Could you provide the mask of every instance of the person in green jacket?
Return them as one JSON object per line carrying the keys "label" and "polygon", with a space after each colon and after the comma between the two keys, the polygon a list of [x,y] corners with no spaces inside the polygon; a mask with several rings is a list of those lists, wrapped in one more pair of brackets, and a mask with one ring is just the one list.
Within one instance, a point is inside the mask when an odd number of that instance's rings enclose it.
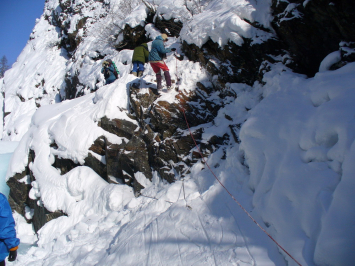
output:
{"label": "person in green jacket", "polygon": [[144,69],[144,64],[148,62],[149,51],[148,48],[147,43],[143,43],[135,48],[134,51],[132,60],[133,66],[132,74],[135,76],[141,77],[143,75]]}

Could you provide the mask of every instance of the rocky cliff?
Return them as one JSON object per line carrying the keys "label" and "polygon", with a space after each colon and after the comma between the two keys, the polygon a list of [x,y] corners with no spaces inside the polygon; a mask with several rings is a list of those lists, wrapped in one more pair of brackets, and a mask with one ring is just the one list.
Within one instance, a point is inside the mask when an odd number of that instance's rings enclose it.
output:
{"label": "rocky cliff", "polygon": [[[136,173],[143,173],[147,179],[152,180],[153,172],[157,172],[161,179],[171,183],[189,173],[189,169],[200,159],[200,155],[195,151],[195,140],[206,158],[221,146],[232,142],[239,143],[239,132],[243,121],[236,121],[230,116],[225,117],[229,124],[230,131],[223,135],[203,136],[205,124],[214,123],[219,110],[238,96],[230,87],[230,83],[244,83],[248,85],[263,84],[263,76],[270,70],[268,64],[279,62],[298,73],[312,77],[318,72],[320,63],[329,54],[335,51],[340,51],[341,57],[330,69],[337,69],[355,60],[355,3],[349,0],[329,1],[273,0],[271,6],[272,21],[269,28],[243,17],[243,22],[247,24],[261,35],[270,36],[257,44],[250,38],[243,36],[241,44],[231,41],[221,46],[210,38],[200,46],[183,39],[180,48],[187,64],[197,63],[203,67],[204,79],[195,83],[194,90],[185,90],[184,85],[180,85],[172,104],[156,93],[154,78],[147,82],[135,81],[126,83],[130,102],[126,110],[119,110],[125,113],[127,118],[119,118],[111,119],[103,116],[96,124],[103,130],[124,139],[121,144],[113,143],[104,135],[100,136],[92,142],[84,162],[79,162],[72,159],[55,156],[52,165],[63,175],[82,164],[91,168],[107,182],[117,184],[126,184],[134,188],[135,195],[139,196],[144,184],[136,178]],[[36,100],[36,109],[42,105],[41,101],[49,94],[59,98],[58,102],[83,96],[96,91],[103,85],[98,75],[93,75],[91,79],[83,81],[82,76],[89,71],[89,67],[99,69],[102,59],[115,53],[131,49],[142,42],[151,41],[148,30],[153,27],[172,36],[179,37],[186,21],[180,16],[165,17],[159,8],[145,1],[141,8],[146,13],[142,24],[136,25],[124,20],[111,24],[109,29],[101,24],[102,32],[94,50],[85,43],[86,38],[92,38],[89,30],[99,24],[102,18],[111,19],[113,6],[107,1],[67,1],[61,0],[48,3],[43,18],[57,34],[57,42],[51,45],[57,47],[65,60],[61,84],[50,93],[45,87],[46,77],[36,85],[43,97],[28,97],[18,91],[16,101],[23,102]],[[32,222],[36,231],[52,219],[67,214],[59,210],[52,213],[39,203],[40,196],[29,198],[30,191],[37,178],[31,171],[31,166],[37,155],[35,150],[29,149],[26,169],[10,177],[7,183],[11,189],[9,199],[12,208],[25,216],[28,222]],[[54,137],[47,146],[55,150],[62,148]],[[120,56],[122,68],[130,64],[126,57]],[[118,8],[133,11],[140,3],[130,6],[122,6]],[[10,136],[16,132],[8,125],[6,133]],[[17,110],[13,108],[5,113],[10,118]],[[33,216],[26,216],[27,208],[34,210]],[[188,133],[188,125],[192,128],[193,140]],[[32,40],[37,38],[35,31],[31,36]],[[173,82],[178,83],[177,75]]]}

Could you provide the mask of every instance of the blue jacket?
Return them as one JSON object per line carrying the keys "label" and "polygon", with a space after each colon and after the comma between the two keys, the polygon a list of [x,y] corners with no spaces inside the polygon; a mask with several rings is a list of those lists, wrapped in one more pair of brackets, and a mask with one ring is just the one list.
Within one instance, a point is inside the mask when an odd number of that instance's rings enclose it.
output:
{"label": "blue jacket", "polygon": [[152,46],[148,59],[150,61],[162,61],[165,54],[171,52],[171,49],[167,48],[164,47],[163,37],[159,36],[153,41]]}
{"label": "blue jacket", "polygon": [[[115,81],[116,79],[115,75],[114,74],[114,66],[111,64],[108,68],[110,71],[110,75],[106,80],[106,84],[109,84]],[[104,74],[104,66],[101,70],[101,73]]]}
{"label": "blue jacket", "polygon": [[9,254],[9,249],[16,247],[19,245],[20,241],[17,237],[16,239],[15,223],[12,215],[12,211],[10,207],[9,203],[6,197],[1,193],[0,194],[0,262],[4,260]]}

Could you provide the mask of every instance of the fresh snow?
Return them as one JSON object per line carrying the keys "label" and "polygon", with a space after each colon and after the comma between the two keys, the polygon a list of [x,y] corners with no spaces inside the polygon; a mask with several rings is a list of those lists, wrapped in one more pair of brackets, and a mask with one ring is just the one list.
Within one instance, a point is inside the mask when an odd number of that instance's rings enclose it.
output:
{"label": "fresh snow", "polygon": [[319,68],[319,72],[321,72],[329,70],[332,65],[339,62],[341,59],[341,52],[339,51],[334,51],[325,57],[321,63]]}
{"label": "fresh snow", "polygon": [[[38,241],[29,225],[18,214],[14,214],[17,225],[17,231],[22,243],[17,261],[9,265],[249,265],[297,265],[294,261],[282,251],[256,226],[223,189],[203,162],[196,163],[190,170],[190,174],[172,184],[167,184],[154,172],[151,183],[139,172],[135,177],[145,186],[140,197],[134,197],[132,188],[125,185],[109,184],[88,167],[80,166],[63,175],[52,166],[55,156],[70,159],[79,164],[83,164],[92,142],[103,135],[113,143],[121,143],[124,139],[106,132],[98,126],[98,121],[103,117],[124,119],[136,123],[127,116],[129,105],[128,93],[129,83],[140,82],[144,92],[155,77],[152,69],[148,66],[141,81],[130,74],[132,50],[115,51],[108,43],[101,40],[103,25],[113,19],[109,15],[100,19],[101,5],[97,2],[89,0],[72,3],[94,22],[88,27],[73,59],[68,59],[66,53],[54,45],[58,40],[57,29],[49,24],[43,16],[39,19],[29,41],[17,61],[0,82],[1,90],[5,92],[5,112],[12,112],[6,116],[2,140],[20,141],[9,166],[7,178],[24,170],[28,162],[28,151],[33,150],[36,156],[30,168],[36,178],[29,195],[51,211],[60,210],[68,214],[47,223],[38,233]],[[354,177],[355,141],[354,117],[355,85],[355,62],[334,71],[327,70],[336,56],[331,54],[323,60],[319,71],[313,79],[293,73],[280,63],[269,64],[271,70],[264,75],[265,85],[227,84],[227,89],[239,96],[220,99],[218,91],[209,97],[211,101],[224,102],[213,123],[204,124],[203,142],[215,135],[221,136],[234,130],[239,134],[240,144],[232,139],[214,152],[205,160],[224,185],[269,234],[303,265],[350,265],[354,262],[355,230],[353,224],[355,217]],[[179,48],[181,40],[200,46],[210,38],[222,46],[230,40],[241,46],[241,37],[251,38],[256,43],[271,37],[262,34],[248,24],[245,19],[269,27],[270,18],[270,1],[205,1],[200,13],[192,15],[184,5],[185,1],[155,1],[158,13],[166,18],[177,17],[185,24],[179,39],[171,38],[166,46]],[[209,86],[213,80],[201,66],[186,59],[178,61],[170,54],[166,61],[170,69],[172,78],[181,77],[180,89],[184,94],[193,91],[197,81]],[[114,60],[120,72],[120,79],[104,87],[100,72],[102,60],[93,60],[98,52]],[[58,102],[63,94],[64,77],[80,71],[79,77],[84,97]],[[132,26],[138,25],[146,18],[145,9],[138,5],[132,13],[124,17],[124,21]],[[178,102],[175,91],[165,91],[157,101]],[[58,7],[58,0],[48,0],[44,14],[50,16]],[[152,38],[159,34],[151,24],[145,28]],[[68,20],[72,28],[79,17],[72,16]],[[26,216],[31,218],[31,210],[27,209]],[[49,147],[55,141],[58,147]],[[289,12],[295,11],[291,5]]]}
{"label": "fresh snow", "polygon": [[210,1],[209,5],[205,7],[204,11],[194,16],[193,20],[187,22],[183,27],[181,33],[181,38],[190,44],[195,44],[200,47],[210,39],[221,46],[225,45],[230,41],[240,46],[244,43],[243,38],[253,39],[252,44],[260,43],[272,37],[273,35],[265,32],[253,27],[250,23],[253,22],[257,22],[266,28],[270,28],[270,22],[272,18],[270,8],[271,1],[254,1],[239,0],[241,1],[230,0],[226,1]]}
{"label": "fresh snow", "polygon": [[8,196],[9,190],[8,186],[6,184],[6,180],[5,180],[8,168],[9,163],[11,159],[12,155],[18,144],[18,142],[14,142],[0,141],[0,193],[4,194],[4,195]]}

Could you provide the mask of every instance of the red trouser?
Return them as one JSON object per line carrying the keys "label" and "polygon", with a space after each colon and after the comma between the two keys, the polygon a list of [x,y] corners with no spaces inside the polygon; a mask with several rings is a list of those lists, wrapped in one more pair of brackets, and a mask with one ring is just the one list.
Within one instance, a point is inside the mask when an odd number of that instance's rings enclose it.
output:
{"label": "red trouser", "polygon": [[166,64],[164,63],[166,62],[160,61],[156,62],[150,62],[151,66],[152,66],[153,70],[155,73],[159,73],[160,71],[161,68],[165,73],[165,71],[169,71],[169,70]]}

